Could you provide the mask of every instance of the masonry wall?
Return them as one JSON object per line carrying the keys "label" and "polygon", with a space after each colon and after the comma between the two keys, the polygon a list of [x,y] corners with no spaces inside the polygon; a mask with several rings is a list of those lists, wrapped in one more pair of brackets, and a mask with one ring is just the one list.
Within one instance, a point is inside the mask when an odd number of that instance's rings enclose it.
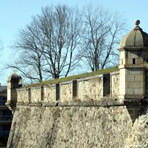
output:
{"label": "masonry wall", "polygon": [[53,105],[57,103],[70,105],[83,103],[84,104],[90,104],[91,102],[98,105],[98,104],[102,105],[102,102],[104,105],[117,104],[123,104],[123,100],[122,100],[117,97],[119,93],[119,72],[114,72],[114,73],[95,76],[93,77],[84,78],[76,80],[64,82],[57,84],[50,85],[50,84],[46,85],[28,88],[22,88],[18,89],[17,94],[18,95],[17,99],[17,103],[20,104],[36,104]]}
{"label": "masonry wall", "polygon": [[135,122],[132,128],[132,130],[129,134],[128,138],[127,138],[125,146],[126,144],[129,147],[147,148],[148,146],[148,112],[147,114],[140,116]]}
{"label": "masonry wall", "polygon": [[17,104],[9,137],[7,148],[127,148],[148,147],[147,141],[148,137],[147,115],[146,111],[148,107],[144,103],[146,116],[141,116],[139,110],[135,114],[136,109],[139,105],[130,107],[125,105],[123,98],[119,98],[119,81],[121,78],[118,71],[113,73],[95,76],[51,85],[50,84],[36,87],[20,88],[17,92]]}
{"label": "masonry wall", "polygon": [[144,81],[145,83],[144,79],[145,75],[143,68],[142,71],[140,68],[139,70],[135,69],[136,70],[127,70],[126,84],[127,94],[128,94],[134,97],[137,95],[142,96],[144,96],[145,90],[145,85]]}
{"label": "masonry wall", "polygon": [[8,143],[7,148],[54,148],[76,148],[120,148],[148,148],[148,123],[148,114],[140,116],[133,125],[131,118],[126,107],[127,106],[102,107],[86,107],[82,106],[64,107],[46,107],[24,106],[18,106],[14,116]]}
{"label": "masonry wall", "polygon": [[12,128],[7,147],[10,148],[52,148],[84,148],[123,148],[125,144],[128,134],[132,129],[132,122],[128,113],[126,107],[108,107],[110,108],[102,107],[84,107],[80,106],[74,107],[31,107],[21,106],[17,108],[15,113]]}
{"label": "masonry wall", "polygon": [[146,89],[145,88],[145,70],[136,68],[134,69],[120,69],[120,95],[125,96],[127,98],[143,98]]}

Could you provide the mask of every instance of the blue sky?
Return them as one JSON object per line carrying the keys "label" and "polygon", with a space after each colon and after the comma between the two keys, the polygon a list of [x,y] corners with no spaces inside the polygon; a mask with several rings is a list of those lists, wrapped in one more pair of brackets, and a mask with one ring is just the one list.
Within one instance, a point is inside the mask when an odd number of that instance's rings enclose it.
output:
{"label": "blue sky", "polygon": [[[0,59],[1,67],[6,63],[13,61],[13,58],[15,54],[15,51],[9,46],[13,45],[13,44],[17,37],[19,31],[26,25],[31,21],[31,17],[35,15],[40,14],[41,10],[41,7],[45,7],[46,5],[50,5],[65,4],[69,6],[73,6],[82,7],[85,5],[99,6],[99,5],[103,6],[107,10],[120,13],[125,19],[126,22],[129,30],[133,28],[135,20],[140,19],[141,21],[141,27],[142,27],[144,31],[148,32],[148,0],[134,1],[136,0],[1,0],[0,5],[0,42],[3,47],[3,51],[0,54],[1,55]],[[6,84],[6,82],[8,75],[9,75],[14,71],[8,71],[4,70],[0,72],[1,76],[0,79],[1,84]]]}

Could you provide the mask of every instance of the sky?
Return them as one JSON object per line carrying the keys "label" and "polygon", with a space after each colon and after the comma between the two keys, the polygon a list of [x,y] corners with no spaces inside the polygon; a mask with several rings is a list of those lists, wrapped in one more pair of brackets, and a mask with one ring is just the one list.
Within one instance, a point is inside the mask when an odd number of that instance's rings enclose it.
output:
{"label": "sky", "polygon": [[[93,6],[97,6],[101,5],[103,8],[108,10],[112,12],[116,12],[123,16],[124,20],[126,22],[128,30],[131,30],[134,26],[135,21],[138,19],[141,21],[140,27],[141,26],[145,32],[148,32],[148,0],[143,0],[139,1],[133,0],[1,0],[0,3],[0,44],[3,48],[1,52],[0,53],[0,66],[2,69],[0,72],[0,82],[4,86],[7,82],[7,77],[13,73],[13,71],[5,69],[5,65],[13,61],[15,57],[15,51],[12,47],[12,46],[18,37],[19,31],[25,27],[25,26],[31,22],[32,16],[34,16],[41,13],[41,8],[50,5],[66,4],[68,6],[82,8],[80,7],[92,5]],[[125,34],[127,33],[126,31]]]}

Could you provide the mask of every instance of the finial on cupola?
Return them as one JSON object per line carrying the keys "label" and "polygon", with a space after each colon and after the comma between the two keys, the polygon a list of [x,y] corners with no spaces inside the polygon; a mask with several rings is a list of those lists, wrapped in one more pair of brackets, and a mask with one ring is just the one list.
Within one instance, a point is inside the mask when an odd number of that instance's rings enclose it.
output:
{"label": "finial on cupola", "polygon": [[140,25],[140,20],[136,20],[135,25],[136,25],[134,29],[136,31],[137,30],[141,30],[142,32],[142,30],[139,25]]}
{"label": "finial on cupola", "polygon": [[139,26],[140,22],[140,20],[136,20],[135,25],[138,26]]}

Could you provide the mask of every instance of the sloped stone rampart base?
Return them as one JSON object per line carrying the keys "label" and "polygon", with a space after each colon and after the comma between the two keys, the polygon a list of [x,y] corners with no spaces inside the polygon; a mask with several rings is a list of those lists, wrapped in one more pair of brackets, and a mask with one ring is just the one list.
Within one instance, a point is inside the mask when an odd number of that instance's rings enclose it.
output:
{"label": "sloped stone rampart base", "polygon": [[80,107],[82,106],[76,107],[35,107],[19,106],[15,112],[12,126],[7,148],[121,148],[125,147],[126,138],[127,138],[132,129],[132,122],[129,114],[125,106],[112,107],[106,108],[108,107]]}

